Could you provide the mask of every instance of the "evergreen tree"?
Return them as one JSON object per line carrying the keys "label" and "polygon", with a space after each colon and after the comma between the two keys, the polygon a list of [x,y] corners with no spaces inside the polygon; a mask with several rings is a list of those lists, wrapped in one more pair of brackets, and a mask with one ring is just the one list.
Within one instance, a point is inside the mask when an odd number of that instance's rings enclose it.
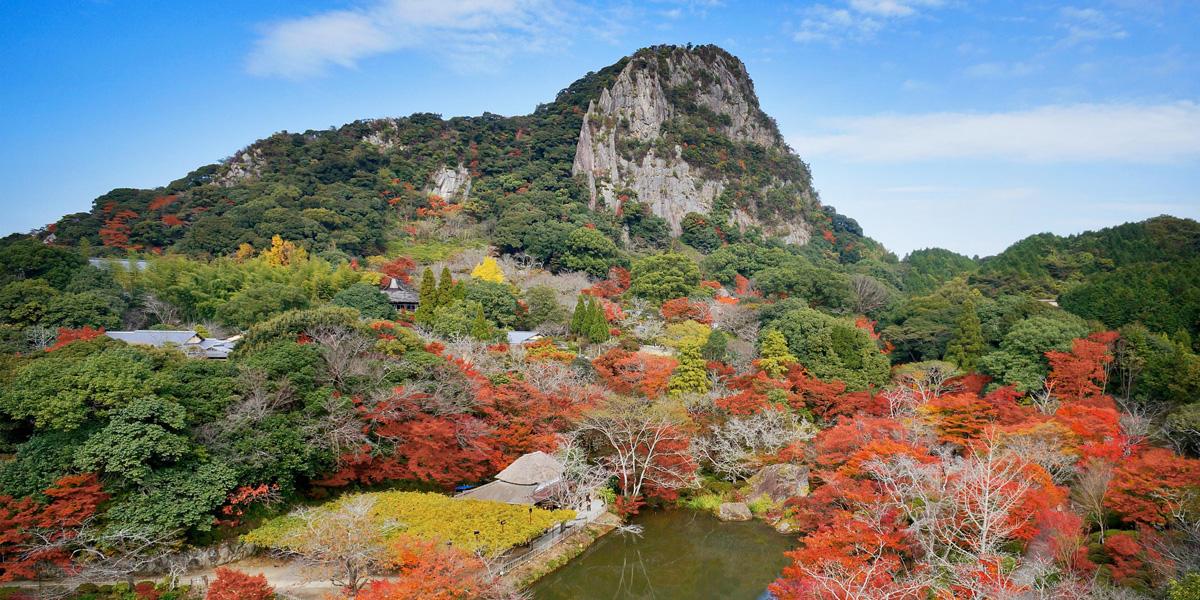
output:
{"label": "evergreen tree", "polygon": [[675,396],[687,393],[704,393],[710,391],[711,385],[707,373],[705,363],[699,347],[694,345],[689,345],[682,347],[678,357],[679,362],[668,383],[669,394]]}
{"label": "evergreen tree", "polygon": [[574,335],[583,335],[585,332],[585,322],[587,318],[587,307],[585,303],[585,297],[581,295],[577,298],[577,303],[573,311],[569,327],[569,332]]}
{"label": "evergreen tree", "polygon": [[450,304],[455,298],[455,283],[447,266],[443,267],[437,289],[437,299],[436,306],[444,306]]}
{"label": "evergreen tree", "polygon": [[600,343],[609,339],[610,335],[607,320],[605,316],[604,311],[599,302],[594,299],[589,298],[587,312],[587,327],[586,334],[589,340],[593,343]]}
{"label": "evergreen tree", "polygon": [[426,267],[423,273],[419,289],[419,303],[414,315],[415,322],[422,324],[428,324],[432,316],[434,311],[437,307],[439,298],[436,279],[431,269]]}
{"label": "evergreen tree", "polygon": [[494,339],[496,333],[492,325],[486,318],[483,311],[482,305],[477,305],[476,312],[470,330],[470,335],[474,338],[481,341],[489,341]]}
{"label": "evergreen tree", "polygon": [[760,357],[758,361],[760,368],[772,377],[777,377],[785,373],[789,365],[798,362],[797,358],[791,353],[784,336],[777,330],[772,329],[764,333],[760,341]]}
{"label": "evergreen tree", "polygon": [[709,335],[707,340],[702,349],[702,355],[706,360],[723,361],[727,358],[727,338],[725,334],[719,330],[713,329]]}
{"label": "evergreen tree", "polygon": [[945,359],[955,363],[962,370],[966,372],[973,372],[977,370],[979,361],[985,348],[980,321],[973,300],[968,299],[963,305],[961,314],[957,322],[954,335],[947,347]]}

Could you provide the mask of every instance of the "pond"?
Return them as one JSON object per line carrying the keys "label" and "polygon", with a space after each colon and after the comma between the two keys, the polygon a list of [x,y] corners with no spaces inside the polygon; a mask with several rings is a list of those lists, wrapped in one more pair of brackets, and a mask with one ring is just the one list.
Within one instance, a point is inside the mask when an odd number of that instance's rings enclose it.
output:
{"label": "pond", "polygon": [[645,529],[641,536],[613,532],[603,537],[572,561],[538,581],[530,590],[535,600],[600,600],[629,599],[683,600],[709,599],[750,600],[769,597],[765,590],[789,562],[783,553],[794,547],[794,538],[777,532],[760,521],[723,523],[710,514],[683,510],[646,512],[633,520]]}

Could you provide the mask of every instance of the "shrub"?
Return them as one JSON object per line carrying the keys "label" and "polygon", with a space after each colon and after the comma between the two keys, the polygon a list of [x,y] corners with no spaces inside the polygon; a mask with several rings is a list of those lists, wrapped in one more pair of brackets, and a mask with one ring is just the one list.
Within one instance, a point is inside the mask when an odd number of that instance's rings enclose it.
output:
{"label": "shrub", "polygon": [[251,576],[236,570],[223,567],[218,567],[215,571],[216,578],[207,591],[206,600],[269,600],[275,598],[275,592],[273,587],[269,585],[264,575]]}
{"label": "shrub", "polygon": [[1168,591],[1168,596],[1170,600],[1200,600],[1200,573],[1190,573],[1180,578],[1171,582]]}
{"label": "shrub", "polygon": [[681,500],[681,504],[685,507],[694,510],[711,512],[716,513],[723,502],[722,496],[715,494],[701,494]]}
{"label": "shrub", "polygon": [[[473,552],[497,553],[533,540],[549,527],[574,518],[575,512],[568,510],[546,510],[496,502],[451,498],[437,493],[405,492],[378,492],[369,494],[376,500],[371,517],[382,525],[389,522],[401,524],[389,536],[405,535],[425,540],[436,540]],[[243,537],[247,542],[277,548],[302,525],[302,520],[294,515],[284,515],[270,520]],[[359,495],[347,495],[316,510],[333,511],[340,504],[354,499]]]}

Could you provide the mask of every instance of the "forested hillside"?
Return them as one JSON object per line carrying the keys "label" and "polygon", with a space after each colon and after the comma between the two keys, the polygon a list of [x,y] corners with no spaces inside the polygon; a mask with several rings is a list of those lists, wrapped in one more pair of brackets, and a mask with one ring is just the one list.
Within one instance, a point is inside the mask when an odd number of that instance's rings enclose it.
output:
{"label": "forested hillside", "polygon": [[[898,259],[818,198],[808,169],[761,111],[742,62],[717,47],[650,47],[574,83],[531,115],[450,118],[422,114],[268,138],[157,190],[116,189],[44,230],[0,240],[0,581],[46,579],[68,584],[109,584],[173,564],[183,550],[247,539],[315,569],[347,598],[512,598],[516,583],[494,576],[495,561],[601,501],[623,520],[646,510],[679,507],[758,517],[797,539],[790,566],[771,589],[778,598],[1162,597],[1169,590],[1197,590],[1200,556],[1200,223],[1166,216],[1074,236],[1036,235],[983,260],[931,248]],[[460,486],[475,486],[537,451],[564,464],[560,484],[527,509],[491,502],[455,505],[447,496]],[[159,586],[77,598],[148,598],[178,591],[170,578]],[[266,581],[222,571],[223,584],[270,597]],[[196,352],[203,340],[236,347],[230,354]],[[178,341],[139,343],[167,331]]]}
{"label": "forested hillside", "polygon": [[[772,120],[762,114],[742,63],[719,48],[704,46],[691,50],[664,46],[647,49],[576,81],[531,115],[442,118],[432,114],[354,122],[336,129],[278,134],[250,145],[222,163],[204,166],[164,187],[152,190],[117,189],[96,199],[90,212],[66,216],[41,234],[59,244],[90,246],[97,255],[174,252],[212,257],[232,254],[244,242],[261,249],[276,234],[332,261],[383,253],[389,243],[405,238],[402,223],[428,212],[459,212],[467,219],[496,226],[495,236],[506,251],[525,251],[550,265],[563,259],[553,251],[573,228],[586,224],[631,248],[665,248],[670,229],[662,217],[673,209],[674,201],[654,212],[632,189],[621,188],[598,206],[589,194],[584,174],[571,175],[588,109],[622,75],[669,71],[671,56],[689,56],[694,73],[681,71],[675,78],[689,83],[657,90],[661,98],[655,109],[672,113],[652,140],[622,140],[621,153],[670,154],[680,147],[682,160],[704,174],[686,183],[722,177],[736,183],[686,217],[689,235],[696,239],[728,239],[789,223],[833,232],[832,247],[875,245],[862,237],[856,225],[817,203],[807,166],[784,146]],[[700,102],[705,81],[695,79],[718,71],[714,63],[735,65],[736,74],[721,71],[744,97],[728,99],[732,108],[753,113],[757,128],[769,131],[765,139],[744,139],[739,134],[716,129],[732,118]],[[628,117],[592,116],[591,120],[629,127]],[[658,165],[642,176],[670,170],[670,165]],[[623,182],[638,188],[636,176]]]}

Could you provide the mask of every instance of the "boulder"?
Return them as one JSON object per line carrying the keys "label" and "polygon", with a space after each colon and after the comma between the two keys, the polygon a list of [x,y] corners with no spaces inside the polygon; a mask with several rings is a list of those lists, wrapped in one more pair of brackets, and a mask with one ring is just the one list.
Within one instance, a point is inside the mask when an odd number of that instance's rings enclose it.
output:
{"label": "boulder", "polygon": [[740,502],[727,502],[720,505],[718,509],[717,516],[721,521],[746,521],[751,520],[753,516],[747,504]]}
{"label": "boulder", "polygon": [[747,497],[751,499],[757,499],[764,496],[773,504],[778,504],[790,498],[806,496],[809,492],[809,471],[807,467],[790,464],[775,464],[762,468],[748,480],[749,490]]}

